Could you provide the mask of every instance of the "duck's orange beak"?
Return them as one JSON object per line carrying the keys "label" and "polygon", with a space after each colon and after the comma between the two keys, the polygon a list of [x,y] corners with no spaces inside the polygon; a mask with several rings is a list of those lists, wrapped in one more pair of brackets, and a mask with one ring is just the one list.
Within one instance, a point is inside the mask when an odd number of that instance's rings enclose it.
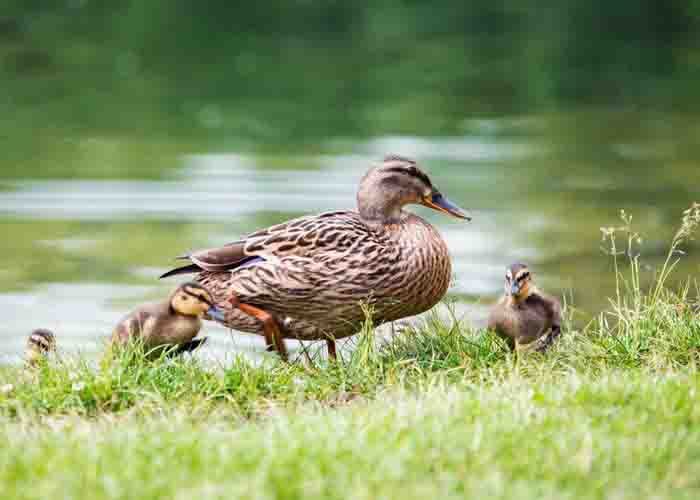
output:
{"label": "duck's orange beak", "polygon": [[433,194],[425,197],[422,202],[423,205],[438,211],[446,213],[455,217],[469,221],[471,217],[465,213],[465,211],[451,202],[440,193],[435,191]]}

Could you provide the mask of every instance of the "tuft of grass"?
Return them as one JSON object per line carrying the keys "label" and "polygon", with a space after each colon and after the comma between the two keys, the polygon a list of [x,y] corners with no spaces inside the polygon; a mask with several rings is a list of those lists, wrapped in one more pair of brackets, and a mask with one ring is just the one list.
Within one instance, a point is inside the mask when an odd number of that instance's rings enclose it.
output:
{"label": "tuft of grass", "polygon": [[[638,366],[642,364],[693,363],[697,360],[698,328],[695,311],[690,305],[690,281],[680,290],[672,290],[667,287],[668,280],[683,255],[682,246],[692,239],[700,223],[700,204],[694,203],[682,214],[680,226],[673,237],[665,260],[650,286],[645,289],[641,285],[642,237],[632,228],[632,217],[622,210],[620,215],[623,225],[616,227],[601,228],[603,239],[613,260],[616,284],[616,297],[611,299],[609,310],[601,312],[588,331],[592,342],[617,364],[624,366]],[[625,274],[622,270],[622,257],[626,258],[627,270]],[[620,236],[624,243],[621,249],[618,240]]]}

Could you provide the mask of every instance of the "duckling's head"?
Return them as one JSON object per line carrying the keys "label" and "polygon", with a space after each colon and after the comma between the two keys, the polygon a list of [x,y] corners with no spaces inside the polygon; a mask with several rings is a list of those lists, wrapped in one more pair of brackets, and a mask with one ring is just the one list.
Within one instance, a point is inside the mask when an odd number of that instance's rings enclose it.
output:
{"label": "duckling's head", "polygon": [[506,269],[505,284],[505,294],[512,297],[517,301],[525,300],[533,291],[534,287],[530,270],[529,270],[528,266],[522,263],[514,263]]}
{"label": "duckling's head", "polygon": [[205,314],[214,319],[224,321],[224,315],[222,311],[214,305],[213,299],[209,291],[197,282],[188,282],[179,286],[172,294],[170,298],[170,305],[174,312],[179,315],[195,317],[201,317]]}
{"label": "duckling's head", "polygon": [[400,221],[402,207],[409,204],[420,204],[462,219],[470,220],[469,216],[460,208],[444,197],[432,183],[428,176],[419,168],[414,160],[395,155],[391,155],[384,158],[382,162],[368,171],[361,181],[357,196],[358,210],[364,221],[376,224],[392,224]]}
{"label": "duckling's head", "polygon": [[26,359],[29,364],[36,364],[41,359],[56,351],[56,342],[54,334],[49,329],[35,329],[30,335],[27,340],[26,351]]}

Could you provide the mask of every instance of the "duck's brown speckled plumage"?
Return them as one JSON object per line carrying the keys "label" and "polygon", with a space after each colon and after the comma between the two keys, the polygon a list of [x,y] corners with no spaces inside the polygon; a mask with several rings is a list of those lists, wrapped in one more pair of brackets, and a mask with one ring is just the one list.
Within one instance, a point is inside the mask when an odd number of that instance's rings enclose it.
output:
{"label": "duck's brown speckled plumage", "polygon": [[210,290],[218,307],[225,311],[225,325],[240,331],[263,334],[262,322],[228,303],[233,295],[241,302],[269,312],[277,322],[284,337],[305,340],[340,338],[355,334],[365,319],[363,304],[370,306],[375,324],[414,315],[430,309],[446,294],[451,278],[451,263],[447,247],[437,230],[421,218],[401,209],[406,203],[421,203],[426,197],[449,206],[449,210],[440,209],[458,217],[467,218],[459,210],[442,197],[412,160],[391,156],[364,177],[358,196],[359,211],[336,211],[298,218],[254,233],[241,240],[222,247],[195,252],[187,257],[193,264],[166,274],[201,271],[196,280]]}

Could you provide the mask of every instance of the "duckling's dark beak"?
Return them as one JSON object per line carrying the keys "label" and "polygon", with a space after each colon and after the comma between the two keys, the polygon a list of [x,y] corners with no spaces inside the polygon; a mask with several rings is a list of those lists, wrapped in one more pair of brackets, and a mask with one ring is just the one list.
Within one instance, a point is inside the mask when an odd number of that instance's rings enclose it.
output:
{"label": "duckling's dark beak", "polygon": [[511,285],[510,291],[511,295],[517,296],[520,292],[520,284],[516,281],[514,281]]}
{"label": "duckling's dark beak", "polygon": [[424,198],[422,203],[423,205],[438,211],[446,213],[455,217],[470,221],[471,220],[470,216],[466,214],[464,210],[451,202],[440,193],[436,192],[431,195]]}
{"label": "duckling's dark beak", "polygon": [[211,318],[217,321],[225,321],[225,316],[223,311],[217,307],[215,306],[211,306],[207,312],[207,315]]}

